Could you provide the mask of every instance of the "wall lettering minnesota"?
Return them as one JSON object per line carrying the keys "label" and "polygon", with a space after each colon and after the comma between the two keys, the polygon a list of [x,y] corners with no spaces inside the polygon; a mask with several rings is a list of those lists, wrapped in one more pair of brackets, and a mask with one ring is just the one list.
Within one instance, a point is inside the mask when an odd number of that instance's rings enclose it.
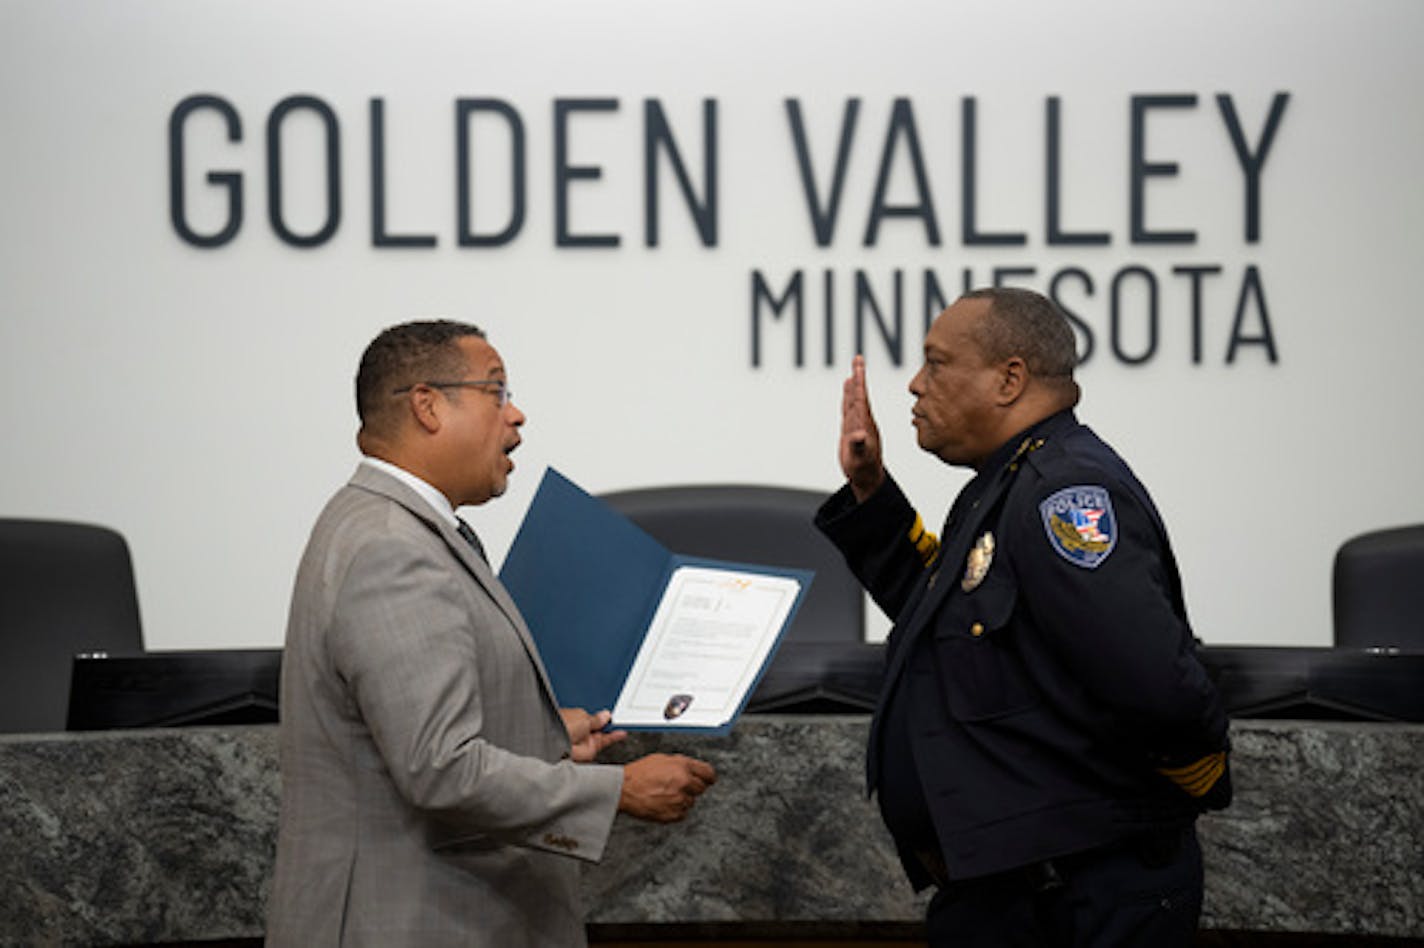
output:
{"label": "wall lettering minnesota", "polygon": [[[1199,230],[1181,223],[1165,226],[1152,214],[1152,185],[1178,176],[1181,169],[1149,141],[1153,117],[1204,107],[1196,93],[1128,95],[1124,219],[1116,229],[1066,222],[1061,97],[1043,99],[1042,208],[1034,227],[990,228],[980,220],[979,96],[959,99],[957,175],[951,183],[941,180],[946,160],[928,161],[914,104],[908,96],[891,99],[885,128],[868,133],[861,128],[862,99],[853,96],[840,104],[833,149],[814,149],[802,100],[782,101],[783,160],[794,164],[808,248],[876,247],[887,224],[912,232],[947,266],[874,272],[778,263],[752,268],[747,278],[749,364],[758,369],[767,361],[765,341],[776,333],[792,366],[818,361],[830,367],[876,344],[895,366],[914,359],[925,328],[961,287],[1011,283],[1037,286],[1065,308],[1076,328],[1085,365],[1100,353],[1125,366],[1149,365],[1158,354],[1165,295],[1185,318],[1191,361],[1276,365],[1280,358],[1260,265],[1240,253],[1260,243],[1263,233],[1262,178],[1291,96],[1276,91],[1262,117],[1243,118],[1231,93],[1212,96],[1218,121],[1212,123],[1235,156],[1241,197],[1240,240],[1227,262],[1160,262],[1156,248],[1199,248]],[[455,98],[452,105],[453,153],[449,243],[465,253],[506,246],[525,235],[530,180],[552,182],[552,243],[557,250],[617,252],[630,235],[574,217],[570,195],[578,188],[599,188],[604,167],[571,157],[581,122],[594,113],[618,113],[625,105],[619,98],[557,98],[552,100],[551,174],[531,174],[526,116],[514,104],[499,98]],[[339,232],[343,218],[342,121],[330,103],[313,95],[293,95],[276,102],[265,116],[263,144],[267,226],[282,243],[306,250],[322,248]],[[233,146],[246,142],[243,114],[222,95],[195,94],[178,101],[168,120],[169,217],[176,236],[192,246],[212,251],[229,245],[243,229],[249,176],[230,166]],[[719,186],[719,100],[701,99],[699,133],[675,132],[661,99],[641,99],[642,247],[658,248],[664,204],[684,210],[697,246],[718,248],[723,191]],[[435,231],[394,233],[388,224],[385,100],[367,100],[369,237],[373,248],[435,250],[443,237]],[[291,222],[283,132],[295,118],[316,123],[319,173],[318,220],[305,226]],[[477,215],[476,175],[492,173],[473,159],[476,128],[495,128],[510,150],[494,185],[509,195],[494,220]],[[1229,336],[1205,339],[1205,287],[1219,279],[1234,287]],[[873,191],[861,207],[847,209],[847,172],[858,153],[875,167]],[[934,196],[957,187],[959,217],[953,238],[960,260],[943,251],[946,227]],[[1112,266],[1101,263],[1113,246],[1143,248],[1155,261]],[[1084,256],[1073,263],[1044,264],[1031,248]],[[192,191],[205,186],[208,212],[194,215]],[[838,345],[838,330],[848,324],[854,347]],[[1003,258],[990,266],[982,263],[983,247]],[[676,194],[664,195],[665,169],[676,183]],[[907,339],[907,322],[920,338]]]}

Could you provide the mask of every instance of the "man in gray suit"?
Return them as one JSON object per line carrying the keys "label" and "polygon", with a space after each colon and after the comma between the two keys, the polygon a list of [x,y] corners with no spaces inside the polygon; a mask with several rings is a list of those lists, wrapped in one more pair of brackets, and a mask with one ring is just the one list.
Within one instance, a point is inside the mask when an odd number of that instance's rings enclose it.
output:
{"label": "man in gray suit", "polygon": [[497,352],[474,326],[440,320],[395,326],[374,339],[363,356],[356,381],[362,464],[319,516],[296,578],[284,655],[280,739],[282,804],[267,936],[269,945],[560,946],[585,943],[576,859],[599,860],[616,811],[663,823],[681,819],[716,776],[706,763],[677,755],[650,755],[621,767],[591,763],[598,751],[623,735],[602,733],[609,714],[558,708],[538,653],[518,610],[488,565],[474,533],[455,513],[456,507],[484,503],[504,491],[525,415],[510,401],[506,370]]}

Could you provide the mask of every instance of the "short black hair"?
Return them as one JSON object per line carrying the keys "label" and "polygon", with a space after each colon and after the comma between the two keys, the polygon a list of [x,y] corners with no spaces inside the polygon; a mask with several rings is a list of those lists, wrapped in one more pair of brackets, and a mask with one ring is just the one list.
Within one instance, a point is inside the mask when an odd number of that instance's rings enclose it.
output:
{"label": "short black hair", "polygon": [[368,428],[393,404],[391,397],[395,390],[424,381],[458,379],[468,368],[465,357],[456,344],[459,339],[473,337],[484,339],[485,333],[474,325],[446,319],[407,322],[384,329],[367,347],[361,358],[355,382],[357,412],[363,427]]}
{"label": "short black hair", "polygon": [[998,363],[1015,356],[1022,358],[1033,376],[1045,379],[1071,379],[1078,360],[1075,334],[1061,308],[1049,298],[1031,290],[1012,287],[993,287],[974,290],[965,294],[963,298],[988,299],[991,304],[987,317],[980,323],[978,341],[984,358],[991,363]]}

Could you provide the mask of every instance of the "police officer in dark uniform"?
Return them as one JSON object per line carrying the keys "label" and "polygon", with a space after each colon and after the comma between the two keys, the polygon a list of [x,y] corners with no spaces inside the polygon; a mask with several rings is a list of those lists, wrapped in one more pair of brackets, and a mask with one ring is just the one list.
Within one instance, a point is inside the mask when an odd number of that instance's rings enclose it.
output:
{"label": "police officer in dark uniform", "polygon": [[1116,452],[1076,419],[1075,340],[1069,324],[1054,303],[1029,290],[998,288],[968,293],[940,314],[924,340],[924,364],[910,384],[918,444],[948,464],[971,467],[977,474],[955,499],[939,540],[928,530],[884,467],[859,355],[845,385],[840,457],[849,482],[822,507],[816,521],[895,625],[887,644],[886,670],[867,750],[868,781],[914,887],[937,886],[927,917],[931,945],[1026,946],[1190,945],[1201,913],[1202,866],[1193,824],[1198,813],[1230,802],[1227,722],[1214,688],[1197,657],[1167,531],[1147,491]]}

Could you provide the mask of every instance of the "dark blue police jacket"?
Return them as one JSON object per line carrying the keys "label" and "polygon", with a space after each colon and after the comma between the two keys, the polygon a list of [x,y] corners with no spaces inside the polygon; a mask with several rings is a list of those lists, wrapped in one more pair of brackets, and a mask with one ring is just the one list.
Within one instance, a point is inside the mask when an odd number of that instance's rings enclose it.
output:
{"label": "dark blue police jacket", "polygon": [[[1230,797],[1227,721],[1213,685],[1197,659],[1174,557],[1157,507],[1124,461],[1068,410],[1041,421],[1002,447],[954,502],[940,541],[928,532],[892,478],[860,505],[846,486],[823,505],[816,519],[880,607],[896,621],[887,644],[886,674],[872,727],[867,763],[870,793],[886,771],[917,774],[935,839],[897,839],[902,861],[917,888],[931,881],[915,851],[935,844],[951,879],[985,875],[1105,845],[1151,830],[1189,824],[1201,810],[1225,806]],[[909,702],[891,720],[908,733],[884,734],[889,700]],[[886,746],[909,749],[913,762],[882,760]]]}

